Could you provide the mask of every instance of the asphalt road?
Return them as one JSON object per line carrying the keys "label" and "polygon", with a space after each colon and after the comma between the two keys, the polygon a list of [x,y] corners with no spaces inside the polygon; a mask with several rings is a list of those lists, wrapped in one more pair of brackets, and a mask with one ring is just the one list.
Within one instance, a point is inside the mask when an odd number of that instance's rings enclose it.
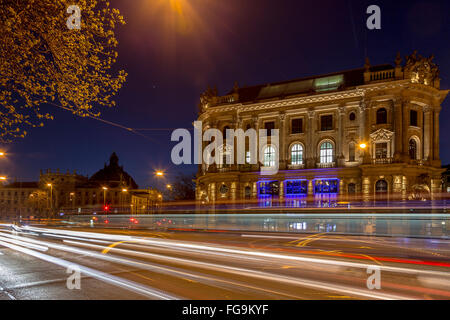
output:
{"label": "asphalt road", "polygon": [[[35,226],[13,230],[10,226],[0,225],[0,299],[280,299],[450,299],[450,240],[346,236],[325,234],[302,234],[203,232],[157,232],[116,229],[51,228],[44,226]],[[73,276],[73,270],[81,272],[80,289],[67,287],[68,277]],[[375,275],[379,269],[381,289],[368,289],[367,278]],[[71,277],[68,284],[77,284]]]}

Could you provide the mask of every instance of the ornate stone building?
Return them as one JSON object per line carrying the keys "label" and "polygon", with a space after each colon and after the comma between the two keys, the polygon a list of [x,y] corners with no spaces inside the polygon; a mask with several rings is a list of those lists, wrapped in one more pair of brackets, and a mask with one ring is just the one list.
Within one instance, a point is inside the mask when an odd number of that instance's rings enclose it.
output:
{"label": "ornate stone building", "polygon": [[47,215],[51,212],[56,213],[62,212],[69,213],[77,213],[104,212],[104,205],[109,213],[131,212],[136,213],[148,213],[153,212],[155,208],[160,206],[162,199],[161,193],[153,189],[140,189],[132,177],[120,166],[118,156],[114,153],[110,157],[109,165],[105,163],[104,168],[98,171],[90,177],[80,175],[75,172],[65,172],[47,170],[41,171],[38,182],[14,182],[0,187],[0,217],[29,216],[40,216]]}
{"label": "ornate stone building", "polygon": [[[364,68],[294,80],[240,88],[236,83],[229,95],[217,96],[217,90],[209,89],[201,95],[198,121],[202,121],[203,129],[216,128],[222,131],[226,129],[280,129],[279,150],[269,144],[261,149],[264,154],[264,164],[269,166],[274,153],[279,152],[279,171],[275,176],[261,176],[259,170],[262,164],[200,165],[196,183],[196,199],[202,203],[213,203],[220,200],[243,201],[257,199],[269,204],[274,200],[287,205],[301,206],[307,199],[328,202],[340,198],[345,199],[349,196],[366,201],[374,199],[403,200],[419,197],[434,198],[441,189],[441,162],[439,156],[439,116],[441,105],[450,90],[440,90],[439,70],[432,57],[426,59],[415,52],[403,64],[400,55],[396,57],[394,66],[388,64],[372,66],[367,58]],[[224,142],[223,153],[234,152]]]}

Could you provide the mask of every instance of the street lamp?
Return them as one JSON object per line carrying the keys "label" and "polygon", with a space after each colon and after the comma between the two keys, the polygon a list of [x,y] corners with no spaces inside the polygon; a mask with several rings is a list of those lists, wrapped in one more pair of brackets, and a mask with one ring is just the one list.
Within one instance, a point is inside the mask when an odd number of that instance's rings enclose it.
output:
{"label": "street lamp", "polygon": [[0,152],[0,157],[4,157],[6,155],[5,152],[1,151]]}
{"label": "street lamp", "polygon": [[364,143],[362,143],[358,146],[362,149],[364,149],[368,146]]}
{"label": "street lamp", "polygon": [[126,193],[128,190],[125,188],[122,189],[121,202],[122,202],[121,205],[123,211],[124,209],[124,207],[125,201],[123,193]]}
{"label": "street lamp", "polygon": [[2,181],[7,180],[7,177],[5,176],[0,176],[0,180],[4,180]]}
{"label": "street lamp", "polygon": [[172,189],[172,185],[171,184],[167,184],[166,187],[167,189],[171,190]]}
{"label": "street lamp", "polygon": [[50,187],[50,206],[51,212],[53,215],[53,204],[52,195],[52,191],[53,187],[51,183],[47,183],[47,186]]}
{"label": "street lamp", "polygon": [[74,208],[74,197],[75,193],[74,192],[70,192],[70,199],[72,207],[72,211]]}
{"label": "street lamp", "polygon": [[155,173],[156,176],[159,177],[163,177],[164,176],[164,172],[160,170],[157,170]]}
{"label": "street lamp", "polygon": [[104,208],[106,205],[106,191],[109,189],[106,187],[102,187],[102,188],[104,192]]}

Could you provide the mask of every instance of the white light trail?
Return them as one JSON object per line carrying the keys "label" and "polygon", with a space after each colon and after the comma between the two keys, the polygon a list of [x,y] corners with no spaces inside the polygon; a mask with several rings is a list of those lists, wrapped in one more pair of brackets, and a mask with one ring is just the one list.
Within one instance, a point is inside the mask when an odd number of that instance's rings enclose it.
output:
{"label": "white light trail", "polygon": [[78,267],[81,272],[92,277],[111,284],[133,291],[148,297],[169,300],[175,300],[179,297],[172,296],[158,290],[150,288],[134,282],[86,267],[78,264],[45,254],[2,241],[0,239],[0,245],[7,247],[14,250],[37,258],[66,268],[71,267]]}

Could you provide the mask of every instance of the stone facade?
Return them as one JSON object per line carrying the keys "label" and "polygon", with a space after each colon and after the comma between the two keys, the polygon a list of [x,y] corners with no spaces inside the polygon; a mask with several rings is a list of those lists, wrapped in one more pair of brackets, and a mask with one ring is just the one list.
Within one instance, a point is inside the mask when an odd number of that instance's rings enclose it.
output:
{"label": "stone facade", "polygon": [[273,200],[301,205],[303,199],[337,199],[351,197],[367,201],[374,199],[397,200],[420,198],[435,198],[441,189],[441,162],[439,156],[439,114],[448,90],[440,90],[439,70],[433,62],[433,57],[425,58],[414,52],[403,65],[400,55],[396,57],[394,66],[388,64],[372,66],[368,60],[363,68],[319,76],[257,86],[239,88],[236,83],[230,94],[218,97],[216,89],[209,89],[201,95],[198,121],[202,121],[204,130],[209,128],[226,129],[257,129],[272,128],[279,129],[279,172],[272,176],[261,176],[259,170],[262,164],[200,165],[197,177],[196,199],[201,203],[214,203],[220,200],[234,201]]}

